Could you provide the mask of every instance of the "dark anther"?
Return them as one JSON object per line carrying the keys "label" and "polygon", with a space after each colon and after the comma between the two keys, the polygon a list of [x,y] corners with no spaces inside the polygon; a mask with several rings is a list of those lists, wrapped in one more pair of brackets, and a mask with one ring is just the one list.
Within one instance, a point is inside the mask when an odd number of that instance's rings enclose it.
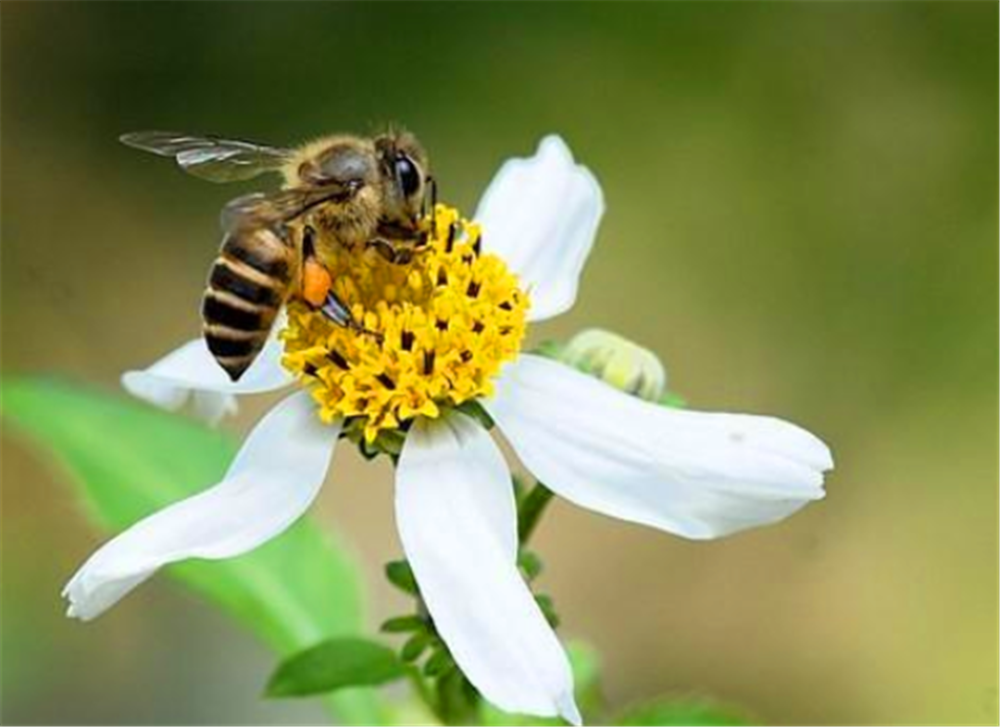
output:
{"label": "dark anther", "polygon": [[443,331],[448,330],[449,325],[447,320],[437,319],[435,325],[438,330]]}
{"label": "dark anther", "polygon": [[350,367],[349,364],[345,358],[335,350],[328,351],[327,357],[337,366],[343,370],[347,371]]}
{"label": "dark anther", "polygon": [[410,351],[413,345],[415,337],[412,331],[403,331],[401,334],[401,348],[406,351]]}
{"label": "dark anther", "polygon": [[460,355],[461,359],[463,363],[467,363],[473,358],[473,354],[468,351],[462,351]]}
{"label": "dark anther", "polygon": [[482,235],[479,235],[475,240],[472,246],[472,248],[476,256],[478,256],[481,254],[482,244]]}
{"label": "dark anther", "polygon": [[433,372],[435,360],[435,351],[431,350],[424,352],[424,362],[423,371],[424,375],[429,375]]}
{"label": "dark anther", "polygon": [[474,281],[470,281],[467,291],[467,295],[472,298],[477,297],[481,287],[480,283]]}
{"label": "dark anther", "polygon": [[485,328],[484,324],[480,321],[476,321],[473,325],[472,331],[476,333],[481,333]]}
{"label": "dark anther", "polygon": [[507,335],[513,331],[513,328],[509,326],[504,326],[499,329],[499,333],[502,335]]}
{"label": "dark anther", "polygon": [[396,386],[394,381],[385,373],[381,373],[375,377],[387,388],[391,390],[394,390]]}
{"label": "dark anther", "polygon": [[499,304],[499,308],[500,308],[504,310],[509,311],[514,310],[512,305],[509,301],[505,301]]}
{"label": "dark anther", "polygon": [[474,257],[471,255],[463,255],[462,258],[463,263],[467,265],[471,265],[473,263]]}
{"label": "dark anther", "polygon": [[453,249],[455,239],[458,231],[458,224],[453,222],[449,227],[448,237],[446,243],[446,251],[450,253]]}
{"label": "dark anther", "polygon": [[316,366],[310,363],[306,363],[303,369],[303,373],[308,376],[315,376],[318,370]]}
{"label": "dark anther", "polygon": [[438,272],[437,279],[437,285],[442,287],[448,284],[448,280],[447,273],[444,267],[440,267]]}

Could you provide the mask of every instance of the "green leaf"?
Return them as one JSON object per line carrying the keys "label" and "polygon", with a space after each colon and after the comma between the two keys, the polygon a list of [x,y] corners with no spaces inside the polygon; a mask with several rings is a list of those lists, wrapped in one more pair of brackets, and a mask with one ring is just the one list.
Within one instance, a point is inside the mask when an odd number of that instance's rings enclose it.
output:
{"label": "green leaf", "polygon": [[391,583],[404,592],[411,595],[418,595],[418,587],[414,576],[408,562],[404,560],[388,562],[385,566],[385,572],[386,576]]}
{"label": "green leaf", "polygon": [[555,608],[554,603],[551,596],[545,594],[535,595],[535,600],[549,624],[555,630],[560,624],[560,620]]}
{"label": "green leaf", "polygon": [[518,564],[522,571],[526,580],[530,582],[534,580],[541,573],[543,566],[541,559],[535,552],[527,550],[521,550],[518,557]]}
{"label": "green leaf", "polygon": [[[115,534],[163,507],[204,489],[222,477],[237,448],[232,438],[187,420],[120,397],[64,382],[31,378],[16,378],[0,382],[0,411],[8,423],[64,466],[90,520],[106,534]],[[326,638],[360,633],[363,623],[362,583],[357,565],[330,537],[305,518],[278,538],[246,555],[225,561],[190,561],[166,571],[231,615],[282,655],[296,652]],[[366,723],[379,719],[373,693],[358,691],[334,696],[329,704],[343,722]]]}
{"label": "green leaf", "polygon": [[406,641],[401,650],[401,658],[406,662],[413,662],[419,659],[428,646],[434,641],[434,637],[428,632],[422,632],[416,634]]}
{"label": "green leaf", "polygon": [[[600,664],[599,657],[595,649],[586,643],[574,641],[567,644],[566,648],[574,678],[574,691],[577,704],[584,718],[585,724],[603,724],[600,713],[603,703],[600,687]],[[541,718],[529,715],[515,715],[501,711],[484,700],[480,701],[480,722],[488,727],[541,725],[542,726],[566,724],[563,720],[555,718]]]}
{"label": "green leaf", "polygon": [[325,641],[313,647],[298,653],[283,661],[271,676],[266,689],[266,697],[297,697],[314,695],[348,687],[380,685],[406,675],[405,667],[391,649],[381,644],[361,638],[340,638]]}
{"label": "green leaf", "polygon": [[424,619],[417,615],[408,615],[389,619],[381,625],[380,630],[386,633],[400,633],[421,631],[426,629],[428,624]]}
{"label": "green leaf", "polygon": [[454,667],[454,663],[450,654],[446,648],[442,648],[428,659],[424,666],[423,671],[424,675],[428,677],[438,677]]}
{"label": "green leaf", "polygon": [[685,725],[692,727],[713,726],[738,726],[751,724],[755,722],[739,710],[706,697],[694,696],[667,696],[629,708],[612,722],[617,725],[627,725],[631,726],[654,725],[662,726]]}

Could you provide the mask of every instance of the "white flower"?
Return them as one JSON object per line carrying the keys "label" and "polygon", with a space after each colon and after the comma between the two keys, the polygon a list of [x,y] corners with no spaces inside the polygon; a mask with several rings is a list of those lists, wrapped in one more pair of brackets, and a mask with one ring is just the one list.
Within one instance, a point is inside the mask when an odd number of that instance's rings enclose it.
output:
{"label": "white flower", "polygon": [[[779,520],[823,496],[823,472],[832,468],[831,454],[822,441],[794,424],[768,417],[673,410],[640,400],[558,362],[523,353],[501,370],[493,396],[481,401],[525,466],[554,492],[583,507],[689,538],[708,539]],[[486,699],[504,710],[580,721],[567,657],[518,572],[516,510],[509,469],[492,437],[478,422],[454,410],[432,419],[418,417],[408,432],[397,467],[395,512],[402,544],[434,623],[462,671]],[[289,395],[258,423],[220,484],[148,517],[100,548],[65,587],[70,616],[93,619],[164,565],[187,558],[228,558],[248,551],[282,532],[309,507],[325,477],[342,425],[320,423],[313,398],[303,391]],[[486,191],[475,217],[485,231],[483,247],[503,258],[531,295],[530,320],[545,320],[573,306],[579,277],[604,210],[602,191],[590,171],[576,163],[560,137],[544,138],[534,158],[507,161]],[[130,392],[165,408],[177,408],[192,394],[212,419],[230,409],[232,396],[276,389],[294,381],[278,361],[282,345],[274,339],[240,381],[232,384],[198,338],[141,372],[128,372],[122,380]]]}

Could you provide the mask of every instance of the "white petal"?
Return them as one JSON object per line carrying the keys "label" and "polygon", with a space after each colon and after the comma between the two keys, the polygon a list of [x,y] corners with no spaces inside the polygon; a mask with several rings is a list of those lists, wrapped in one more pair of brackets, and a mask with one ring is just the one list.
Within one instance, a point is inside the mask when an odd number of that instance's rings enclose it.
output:
{"label": "white petal", "polygon": [[483,402],[527,468],[555,492],[581,506],[612,516],[656,527],[688,538],[705,539],[780,520],[810,502],[824,497],[822,473],[834,465],[825,443],[803,429],[776,418],[740,414],[706,413],[669,409],[631,397],[598,380],[549,359],[526,355],[503,370],[494,400]]}
{"label": "white petal", "polygon": [[268,340],[253,363],[237,382],[233,382],[213,357],[202,337],[192,340],[168,354],[145,370],[129,371],[122,376],[122,384],[129,393],[160,407],[172,411],[181,408],[194,392],[196,414],[209,421],[216,421],[226,414],[236,411],[236,403],[233,395],[266,392],[281,388],[292,383],[295,378],[280,363],[283,346],[277,335],[284,326],[284,317],[282,314],[275,323]]}
{"label": "white petal", "polygon": [[509,470],[493,440],[474,420],[455,412],[442,420],[417,422],[407,436],[397,471],[396,518],[402,543],[434,623],[460,668],[485,699],[509,712],[549,716],[559,714],[579,725],[579,716],[573,700],[572,677],[567,657],[518,572],[516,511]]}
{"label": "white petal", "polygon": [[206,491],[176,503],[144,519],[101,547],[77,572],[62,592],[70,601],[68,614],[86,620],[96,617],[164,565],[189,558],[223,559],[250,551],[284,531],[309,507],[323,483],[341,426],[323,425],[316,416],[314,404],[307,392],[298,392],[280,402],[253,429],[221,482]]}
{"label": "white petal", "polygon": [[217,425],[224,417],[235,414],[238,410],[237,396],[230,394],[222,394],[212,391],[192,391],[193,408],[195,416],[213,426]]}
{"label": "white petal", "polygon": [[586,167],[576,164],[566,143],[559,136],[548,136],[542,140],[534,157],[510,159],[499,170],[480,201],[475,218],[483,227],[483,245],[485,250],[500,255],[520,278],[531,299],[530,320],[535,321],[550,318],[570,308],[575,300],[579,277],[595,238],[598,225],[604,211],[603,194],[598,182]]}

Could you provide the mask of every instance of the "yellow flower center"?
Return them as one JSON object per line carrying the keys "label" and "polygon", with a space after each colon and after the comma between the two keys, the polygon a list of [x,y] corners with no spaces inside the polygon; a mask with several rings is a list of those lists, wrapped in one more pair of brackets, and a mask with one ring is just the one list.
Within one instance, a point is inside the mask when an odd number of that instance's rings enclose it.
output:
{"label": "yellow flower center", "polygon": [[503,363],[513,359],[519,351],[525,331],[525,315],[530,301],[500,257],[480,252],[481,229],[445,205],[438,205],[433,224],[427,220],[428,240],[405,265],[389,261],[374,248],[361,252],[343,252],[327,263],[334,282],[333,291],[367,331],[361,332],[337,325],[300,300],[288,304],[288,325],[281,335],[285,348],[282,364],[297,375],[319,405],[320,418],[328,422],[342,417],[363,428],[365,440],[372,443],[382,431],[397,429],[417,416],[439,417],[443,409],[492,393],[492,380]]}

